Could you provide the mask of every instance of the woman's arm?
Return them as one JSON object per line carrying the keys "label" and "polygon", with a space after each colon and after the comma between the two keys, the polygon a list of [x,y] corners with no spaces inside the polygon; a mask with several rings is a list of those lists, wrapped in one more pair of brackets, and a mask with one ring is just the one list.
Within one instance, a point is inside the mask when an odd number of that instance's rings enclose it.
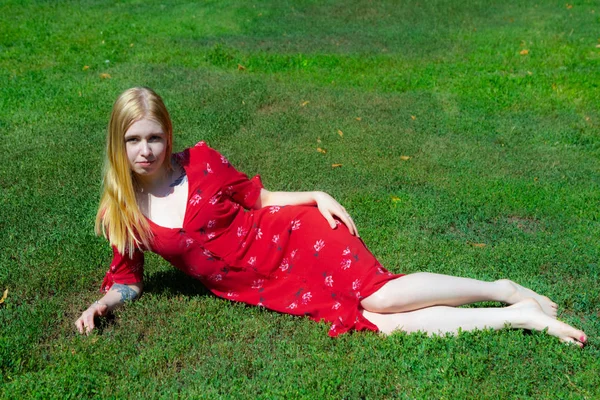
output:
{"label": "woman's arm", "polygon": [[89,334],[94,328],[94,318],[97,316],[104,316],[109,312],[128,301],[132,301],[139,297],[143,289],[143,282],[128,285],[120,284],[114,284],[111,288],[100,300],[95,302],[88,307],[77,320],[75,324],[79,332]]}
{"label": "woman's arm", "polygon": [[316,205],[316,201],[315,194],[319,192],[271,192],[263,188],[261,188],[260,196],[253,209],[258,209],[269,206],[302,205]]}
{"label": "woman's arm", "polygon": [[316,205],[320,211],[329,223],[333,230],[337,227],[334,217],[339,218],[348,228],[351,234],[359,236],[356,226],[344,207],[336,201],[333,197],[326,193],[318,191],[308,192],[271,192],[262,188],[259,198],[253,208],[258,209],[269,206],[304,205]]}

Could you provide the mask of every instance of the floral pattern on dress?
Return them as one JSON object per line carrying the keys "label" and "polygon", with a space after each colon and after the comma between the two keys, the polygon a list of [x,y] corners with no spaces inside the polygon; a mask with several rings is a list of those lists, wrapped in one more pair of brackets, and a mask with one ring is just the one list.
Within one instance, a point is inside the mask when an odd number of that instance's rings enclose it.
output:
{"label": "floral pattern on dress", "polygon": [[[263,185],[258,176],[251,179],[236,170],[224,156],[201,142],[194,147],[175,156],[186,172],[189,195],[183,229],[173,230],[150,223],[154,238],[151,248],[179,269],[202,282],[211,292],[220,297],[295,315],[306,315],[317,321],[324,320],[330,323],[329,336],[335,336],[352,329],[360,330],[364,329],[377,330],[376,326],[362,316],[360,301],[377,290],[390,280],[399,277],[384,269],[368,250],[360,239],[350,234],[346,226],[336,219],[337,229],[332,229],[315,206],[269,206],[253,210]],[[108,291],[114,283],[132,284],[143,280],[143,252],[137,249],[132,257],[121,255],[114,249],[113,260],[102,284],[102,290]]]}

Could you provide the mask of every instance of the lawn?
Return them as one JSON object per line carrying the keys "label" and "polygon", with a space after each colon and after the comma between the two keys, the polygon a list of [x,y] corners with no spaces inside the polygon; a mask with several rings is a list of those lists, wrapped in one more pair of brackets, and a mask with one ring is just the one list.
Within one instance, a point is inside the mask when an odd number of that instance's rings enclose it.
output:
{"label": "lawn", "polygon": [[[600,398],[600,289],[599,282],[600,192],[600,4],[591,0],[522,2],[449,0],[408,2],[336,1],[202,1],[1,1],[0,5],[0,292],[9,291],[0,308],[0,398],[8,398],[476,398]],[[72,322],[100,295],[98,289],[112,256],[107,242],[92,232],[99,197],[106,128],[113,100],[126,88],[142,85],[151,87],[164,97],[174,122],[176,151],[203,140],[226,155],[237,168],[252,176],[258,172],[269,190],[326,190],[351,212],[368,247],[391,272],[429,271],[489,280],[508,277],[549,296],[560,305],[559,319],[587,331],[590,344],[581,350],[542,333],[513,330],[464,332],[453,338],[400,333],[384,338],[371,331],[328,338],[328,325],[219,299],[153,254],[146,257],[144,296],[101,321],[99,330],[86,338],[77,335]]]}

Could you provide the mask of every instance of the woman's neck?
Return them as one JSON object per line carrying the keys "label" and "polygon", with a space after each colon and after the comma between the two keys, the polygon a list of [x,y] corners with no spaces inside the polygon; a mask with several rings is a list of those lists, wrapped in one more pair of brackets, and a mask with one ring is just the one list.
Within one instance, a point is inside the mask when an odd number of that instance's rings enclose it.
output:
{"label": "woman's neck", "polygon": [[163,166],[153,174],[149,176],[136,175],[136,179],[138,191],[142,193],[147,193],[155,195],[159,195],[164,192],[166,188],[169,188],[169,185],[172,178],[172,171],[167,170],[166,166]]}

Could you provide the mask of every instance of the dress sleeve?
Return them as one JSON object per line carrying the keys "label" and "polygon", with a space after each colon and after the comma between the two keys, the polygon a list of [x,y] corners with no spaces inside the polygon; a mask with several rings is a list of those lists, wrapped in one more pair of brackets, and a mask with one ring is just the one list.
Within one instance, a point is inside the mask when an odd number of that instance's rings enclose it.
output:
{"label": "dress sleeve", "polygon": [[115,284],[132,284],[141,282],[143,279],[144,253],[138,249],[134,252],[133,257],[129,257],[129,255],[122,255],[113,245],[113,258],[111,265],[104,278],[101,288],[101,292],[107,292]]}
{"label": "dress sleeve", "polygon": [[237,203],[248,209],[252,208],[256,203],[260,195],[260,191],[264,187],[259,174],[250,179],[245,174],[236,170],[225,157],[215,150],[207,146],[203,141],[196,145],[192,151],[202,151],[202,156],[198,158],[196,162],[199,162],[204,175],[212,175],[217,180],[222,191]]}

